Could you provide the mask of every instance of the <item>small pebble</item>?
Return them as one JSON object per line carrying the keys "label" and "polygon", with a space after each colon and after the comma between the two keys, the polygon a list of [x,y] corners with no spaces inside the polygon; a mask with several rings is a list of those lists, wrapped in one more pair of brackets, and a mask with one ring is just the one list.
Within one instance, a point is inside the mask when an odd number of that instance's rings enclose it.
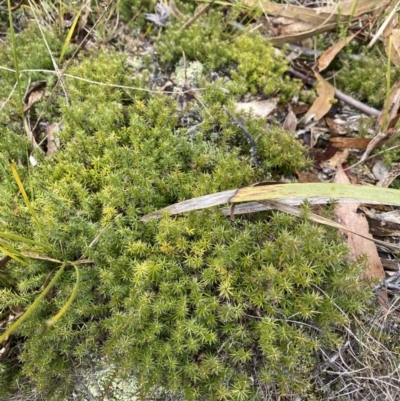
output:
{"label": "small pebble", "polygon": [[328,175],[324,174],[326,173],[320,172],[319,172],[317,176],[318,180],[322,182],[327,181],[329,179]]}
{"label": "small pebble", "polygon": [[372,172],[374,176],[377,180],[381,180],[387,176],[389,172],[389,170],[388,168],[383,161],[379,159],[379,160],[376,161],[372,168]]}

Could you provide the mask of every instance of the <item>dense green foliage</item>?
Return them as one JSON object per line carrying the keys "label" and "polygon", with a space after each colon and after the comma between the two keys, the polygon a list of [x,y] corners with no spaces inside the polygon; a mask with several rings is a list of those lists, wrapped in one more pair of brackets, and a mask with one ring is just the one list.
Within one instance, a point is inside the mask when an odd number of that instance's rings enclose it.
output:
{"label": "dense green foliage", "polygon": [[[359,59],[351,60],[347,60],[343,62],[343,66],[336,78],[338,86],[347,93],[368,104],[379,109],[383,107],[386,97],[387,87],[386,83],[387,65],[387,61],[383,59],[381,53],[384,49],[376,49],[371,52],[364,51],[359,55]],[[391,86],[395,83],[399,76],[399,71],[395,68],[391,68]]]}
{"label": "dense green foliage", "polygon": [[[62,46],[62,41],[50,30],[43,28],[41,30],[34,24],[29,24],[17,35],[18,45],[16,48],[16,55],[18,59],[19,70],[24,72],[20,76],[21,87],[25,89],[30,82],[44,81],[49,87],[53,86],[56,80],[55,74],[49,73],[54,70],[54,67],[51,56],[48,52],[48,47],[53,54],[60,53]],[[0,64],[3,68],[0,71],[0,79],[2,83],[0,87],[0,95],[4,102],[7,98],[7,106],[0,114],[0,122],[7,130],[11,127],[14,131],[18,131],[18,126],[14,124],[16,121],[20,122],[21,118],[15,111],[20,109],[20,100],[17,88],[12,89],[15,83],[14,60],[12,46],[8,45],[2,47],[0,55]],[[45,114],[51,113],[53,109],[50,104]],[[12,152],[12,146],[5,148]],[[34,36],[38,40],[31,40]],[[40,40],[42,33],[44,38]],[[6,41],[10,41],[9,36]],[[44,43],[45,39],[48,44]]]}
{"label": "dense green foliage", "polygon": [[284,75],[288,67],[282,55],[277,55],[272,46],[267,46],[265,40],[259,35],[248,35],[238,36],[233,42],[223,23],[224,19],[221,12],[211,11],[205,19],[200,19],[183,32],[179,31],[174,25],[168,28],[157,42],[157,49],[160,54],[160,60],[168,66],[175,63],[185,54],[188,59],[194,59],[203,63],[210,72],[221,67],[233,80],[225,84],[232,93],[243,95],[247,93],[262,93],[266,95],[273,95],[279,93],[282,101],[288,100],[300,90],[300,85]]}
{"label": "dense green foliage", "polygon": [[[121,105],[121,92],[76,81],[68,81],[71,106],[60,104],[65,124],[61,133],[62,149],[52,158],[38,158],[41,166],[24,175],[27,188],[33,188],[34,205],[54,251],[49,257],[65,260],[91,258],[95,263],[82,269],[82,282],[77,300],[64,318],[53,328],[43,331],[42,323],[64,304],[72,289],[75,274],[72,270],[64,274],[53,297],[45,301],[18,333],[21,344],[22,373],[32,379],[41,391],[49,391],[49,375],[53,392],[63,391],[73,380],[67,373],[73,365],[100,351],[124,371],[133,371],[146,385],[161,384],[170,391],[184,391],[186,400],[202,395],[208,398],[246,399],[257,392],[251,377],[255,357],[259,380],[279,385],[283,392],[299,392],[307,386],[307,373],[312,369],[314,352],[321,343],[335,344],[334,326],[347,321],[341,311],[356,312],[365,298],[358,280],[359,265],[350,266],[345,262],[347,251],[335,235],[308,222],[280,214],[238,219],[233,223],[214,210],[177,218],[164,217],[160,222],[140,223],[139,216],[182,199],[249,184],[262,178],[264,170],[250,167],[248,153],[232,144],[240,142],[242,132],[228,124],[225,133],[206,140],[211,132],[202,132],[190,139],[182,135],[176,101],[164,94],[134,100],[124,110]],[[32,261],[28,267],[10,264],[9,273],[15,281],[15,286],[1,291],[1,307],[28,306],[55,265],[44,261]],[[99,58],[82,61],[71,73],[102,82],[119,83],[126,73],[123,61],[105,54]],[[16,218],[13,199],[16,192],[2,187],[1,217],[11,231],[32,232],[32,238],[40,239],[40,235],[30,223],[26,209],[20,201]],[[280,130],[262,133],[260,153],[267,148],[266,162],[285,156],[284,150],[299,152],[300,146]],[[274,143],[278,134],[289,145],[286,149],[278,148]],[[303,161],[298,157],[292,168],[301,168]],[[316,329],[310,329],[302,323],[311,321]]]}
{"label": "dense green foliage", "polygon": [[[175,217],[164,216],[160,221],[140,222],[140,216],[184,199],[252,184],[280,172],[290,173],[307,165],[304,151],[292,134],[275,127],[266,128],[264,121],[252,118],[246,123],[257,144],[259,164],[251,164],[248,143],[243,133],[230,119],[222,106],[234,110],[233,96],[224,91],[224,79],[206,83],[199,102],[193,101],[182,111],[175,96],[124,90],[66,78],[65,89],[68,96],[54,97],[55,116],[62,119],[61,146],[55,155],[47,157],[38,149],[32,152],[40,165],[27,169],[27,145],[22,132],[9,128],[1,141],[1,176],[0,217],[2,228],[44,242],[43,234],[35,225],[8,172],[7,156],[20,161],[19,171],[52,250],[44,256],[61,260],[91,259],[92,263],[80,266],[82,277],[78,296],[73,305],[57,324],[46,330],[43,323],[64,305],[75,283],[75,270],[66,269],[54,290],[13,336],[13,352],[0,364],[0,390],[3,396],[21,386],[36,386],[46,400],[60,400],[77,386],[75,368],[89,364],[95,354],[113,364],[119,376],[134,374],[145,392],[157,385],[186,399],[229,400],[262,399],[261,389],[274,390],[281,394],[306,394],[310,385],[310,376],[315,364],[315,353],[320,347],[333,348],[341,341],[340,328],[349,321],[347,315],[361,311],[371,293],[360,280],[363,263],[347,263],[347,248],[333,231],[310,223],[306,217],[298,219],[281,213],[262,213],[230,221],[216,209]],[[34,259],[26,267],[13,262],[7,263],[7,280],[0,283],[0,310],[4,318],[11,311],[26,310],[56,267],[54,262]],[[285,67],[281,59],[262,80],[255,77],[265,67],[260,52],[262,45],[266,55],[272,49],[258,36],[249,41],[246,37],[232,42],[230,50],[239,65],[231,81],[243,80],[250,90],[265,93],[272,84],[287,97],[289,90],[281,76]],[[123,57],[106,52],[75,61],[67,73],[106,84],[141,85],[150,71],[130,71]],[[187,110],[201,117],[202,123],[195,133],[189,133],[183,122]],[[239,49],[254,45],[255,58]],[[230,69],[231,57],[225,67]]]}

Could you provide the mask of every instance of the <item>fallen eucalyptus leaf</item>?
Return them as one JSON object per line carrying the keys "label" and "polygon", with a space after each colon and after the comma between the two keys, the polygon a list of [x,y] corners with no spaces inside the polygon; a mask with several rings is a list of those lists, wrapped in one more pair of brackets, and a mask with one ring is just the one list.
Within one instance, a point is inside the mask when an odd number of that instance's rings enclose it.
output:
{"label": "fallen eucalyptus leaf", "polygon": [[356,35],[357,34],[353,34],[339,41],[333,45],[323,52],[323,53],[319,58],[317,63],[318,69],[319,73],[320,72],[327,68],[333,60],[338,53],[348,44],[353,40]]}
{"label": "fallen eucalyptus leaf", "polygon": [[315,72],[315,74],[317,81],[317,90],[318,96],[309,110],[306,115],[314,118],[314,122],[319,120],[328,113],[332,105],[335,95],[335,88],[324,79],[319,73]]}

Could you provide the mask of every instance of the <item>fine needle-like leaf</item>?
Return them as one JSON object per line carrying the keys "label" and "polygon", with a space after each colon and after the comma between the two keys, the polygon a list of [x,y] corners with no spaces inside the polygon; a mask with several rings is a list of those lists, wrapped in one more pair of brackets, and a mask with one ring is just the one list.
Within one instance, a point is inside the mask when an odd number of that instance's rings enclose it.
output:
{"label": "fine needle-like leaf", "polygon": [[60,268],[54,277],[45,289],[41,293],[20,318],[9,326],[7,330],[0,336],[0,344],[12,333],[32,314],[33,310],[37,307],[39,303],[46,295],[49,291],[54,285],[64,270],[66,263],[64,263]]}
{"label": "fine needle-like leaf", "polygon": [[43,237],[48,242],[47,238],[39,221],[35,212],[34,211],[32,206],[27,195],[21,180],[17,171],[11,160],[10,163],[10,167],[14,178],[22,195],[31,215],[36,225],[41,233]]}

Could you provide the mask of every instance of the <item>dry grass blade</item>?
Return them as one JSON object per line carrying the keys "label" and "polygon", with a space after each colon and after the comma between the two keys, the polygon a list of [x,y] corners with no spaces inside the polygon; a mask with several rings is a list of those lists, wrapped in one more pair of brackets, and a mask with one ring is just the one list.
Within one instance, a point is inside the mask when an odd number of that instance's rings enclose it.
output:
{"label": "dry grass blade", "polygon": [[330,199],[343,200],[347,200],[351,199],[360,203],[371,203],[395,205],[400,206],[400,191],[394,189],[363,186],[359,185],[346,185],[340,184],[318,183],[300,184],[296,183],[294,184],[281,184],[251,187],[245,187],[240,189],[224,191],[218,193],[190,199],[170,206],[142,217],[141,221],[147,221],[156,218],[160,218],[164,214],[174,215],[192,211],[230,203],[271,200],[295,200],[298,202],[307,199],[313,199],[314,203],[325,203]]}
{"label": "dry grass blade", "polygon": [[237,192],[237,190],[229,190],[213,194],[207,195],[196,198],[194,198],[181,202],[160,210],[146,215],[141,218],[142,221],[147,221],[151,219],[161,218],[164,213],[174,215],[196,210],[198,210],[211,207],[225,204],[230,202],[231,197],[233,197]]}
{"label": "dry grass blade", "polygon": [[41,260],[62,264],[63,262],[57,259],[52,258],[45,256],[39,255],[35,253],[29,252],[24,252],[21,254],[25,257],[32,259],[36,259]]}
{"label": "dry grass blade", "polygon": [[373,138],[371,140],[368,144],[365,151],[358,162],[347,168],[346,171],[364,162],[373,150],[384,143],[390,143],[397,135],[394,130],[389,129],[396,125],[400,116],[398,113],[400,106],[400,79],[398,79],[389,94],[389,91],[385,102],[385,106],[378,117],[377,125],[380,129],[379,133]]}
{"label": "dry grass blade", "polygon": [[354,8],[354,0],[339,1],[338,3],[324,7],[312,8],[273,3],[266,0],[245,0],[245,4],[251,7],[257,5],[263,8],[264,12],[270,15],[294,18],[318,25],[327,20],[330,22],[337,22],[345,20],[349,18],[355,18],[370,12],[386,8],[390,1],[386,0],[381,1],[371,0],[359,0]]}
{"label": "dry grass blade", "polygon": [[400,164],[398,163],[394,165],[393,165],[388,175],[387,175],[379,181],[376,185],[379,187],[389,187],[390,184],[399,176],[400,176]]}
{"label": "dry grass blade", "polygon": [[367,48],[371,48],[381,36],[383,33],[385,44],[386,46],[386,41],[387,37],[391,34],[392,30],[392,26],[391,25],[392,23],[394,18],[396,19],[397,17],[396,12],[398,11],[398,7],[400,2],[397,2],[381,26],[371,40],[367,47]]}
{"label": "dry grass blade", "polygon": [[[377,123],[381,131],[386,133],[387,129],[392,127],[397,121],[398,117],[398,113],[400,106],[400,79],[398,79],[390,90],[388,90],[387,99],[385,102],[385,105],[381,113],[378,118]],[[390,65],[388,65],[389,73],[390,71]],[[389,84],[390,86],[390,80],[388,80]]]}
{"label": "dry grass blade", "polygon": [[383,0],[379,1],[369,0],[360,0],[356,2],[352,0],[339,1],[338,3],[329,6],[314,8],[273,3],[266,0],[245,0],[245,4],[250,7],[257,6],[263,9],[264,13],[272,16],[289,18],[293,19],[293,25],[298,25],[298,29],[292,28],[293,33],[276,37],[270,39],[273,44],[288,43],[288,42],[302,40],[307,38],[336,28],[337,24],[350,21],[363,15],[371,12],[385,9],[391,0]]}
{"label": "dry grass blade", "polygon": [[211,5],[211,3],[207,3],[203,5],[202,5],[196,13],[181,27],[179,31],[182,32],[188,28],[202,15],[206,12]]}

